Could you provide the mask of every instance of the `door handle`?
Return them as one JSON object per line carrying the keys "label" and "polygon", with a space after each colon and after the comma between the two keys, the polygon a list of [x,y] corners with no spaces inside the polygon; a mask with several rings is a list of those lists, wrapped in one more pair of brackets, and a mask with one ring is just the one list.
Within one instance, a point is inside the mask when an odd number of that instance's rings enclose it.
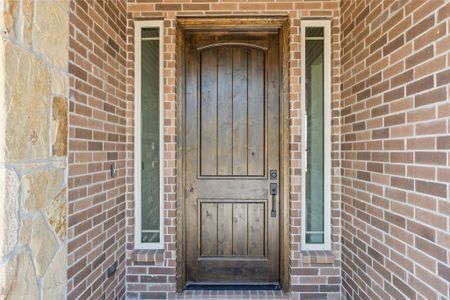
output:
{"label": "door handle", "polygon": [[270,186],[270,192],[272,196],[272,204],[271,217],[276,217],[276,203],[277,187],[277,183],[271,183]]}

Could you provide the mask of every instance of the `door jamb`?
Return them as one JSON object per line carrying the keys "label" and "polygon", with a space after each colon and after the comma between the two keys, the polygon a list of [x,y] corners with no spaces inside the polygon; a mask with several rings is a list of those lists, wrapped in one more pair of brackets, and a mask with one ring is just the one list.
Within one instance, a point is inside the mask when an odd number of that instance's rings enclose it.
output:
{"label": "door jamb", "polygon": [[177,131],[176,154],[176,164],[177,172],[176,176],[177,188],[176,243],[176,286],[177,292],[181,292],[185,286],[185,250],[184,246],[185,232],[185,226],[184,222],[185,210],[184,202],[185,196],[185,139],[185,87],[184,83],[185,73],[185,37],[187,31],[206,29],[218,29],[229,30],[235,28],[244,29],[250,31],[269,29],[277,29],[279,33],[279,48],[280,82],[280,182],[280,208],[281,212],[280,227],[280,283],[283,291],[288,292],[290,284],[289,269],[290,242],[289,237],[289,199],[289,185],[290,181],[289,172],[290,157],[289,152],[289,20],[287,16],[261,16],[255,17],[241,16],[225,17],[178,17],[176,25],[176,56],[177,88],[176,92],[177,102]]}

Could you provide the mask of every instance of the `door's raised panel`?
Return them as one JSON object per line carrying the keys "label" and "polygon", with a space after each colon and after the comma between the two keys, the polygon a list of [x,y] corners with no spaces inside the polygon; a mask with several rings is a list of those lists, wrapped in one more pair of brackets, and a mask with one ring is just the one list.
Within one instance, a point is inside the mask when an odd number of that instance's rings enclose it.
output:
{"label": "door's raised panel", "polygon": [[200,223],[201,227],[200,234],[200,252],[202,257],[225,257],[229,256],[252,257],[261,257],[265,256],[266,239],[266,216],[265,201],[255,202],[240,202],[236,203],[228,202],[211,202],[208,200],[201,202]]}
{"label": "door's raised panel", "polygon": [[200,69],[199,80],[200,86],[199,145],[199,158],[200,176],[265,176],[265,137],[266,131],[265,122],[265,103],[266,53],[262,49],[224,46],[200,51]]}

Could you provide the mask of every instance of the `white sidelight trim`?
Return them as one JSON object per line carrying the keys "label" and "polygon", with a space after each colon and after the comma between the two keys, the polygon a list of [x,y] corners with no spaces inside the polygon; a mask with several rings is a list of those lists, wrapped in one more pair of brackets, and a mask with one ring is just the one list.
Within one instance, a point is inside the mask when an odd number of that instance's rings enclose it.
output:
{"label": "white sidelight trim", "polygon": [[[134,82],[135,86],[134,93],[134,119],[135,123],[134,136],[134,192],[135,206],[134,213],[135,217],[134,236],[134,249],[164,249],[164,132],[163,128],[164,120],[164,108],[163,101],[164,93],[163,88],[164,84],[163,69],[164,29],[162,20],[153,20],[149,21],[134,21],[135,35],[134,34],[135,55],[135,77]],[[159,28],[159,46],[160,64],[159,68],[160,84],[159,88],[160,98],[160,103],[159,110],[160,120],[159,124],[160,128],[159,152],[160,158],[160,243],[141,243],[142,224],[141,215],[141,125],[141,39],[141,31],[146,28]]]}
{"label": "white sidelight trim", "polygon": [[[301,250],[307,251],[310,250],[331,250],[331,20],[303,20],[301,23],[301,105],[302,139],[301,149],[302,153],[302,186],[301,197],[302,201],[301,238]],[[307,27],[322,27],[324,30],[324,114],[324,244],[306,244],[306,173],[307,161],[306,152],[307,132],[306,113],[305,58],[305,32]]]}

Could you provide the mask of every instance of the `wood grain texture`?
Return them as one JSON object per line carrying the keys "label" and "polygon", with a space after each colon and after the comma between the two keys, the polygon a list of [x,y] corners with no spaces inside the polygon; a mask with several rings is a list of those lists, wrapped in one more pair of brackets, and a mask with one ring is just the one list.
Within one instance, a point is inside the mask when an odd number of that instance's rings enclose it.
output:
{"label": "wood grain texture", "polygon": [[[268,214],[269,200],[269,186],[272,181],[267,177],[268,169],[279,170],[279,97],[278,34],[274,32],[220,32],[214,33],[201,31],[189,33],[186,37],[186,78],[185,150],[186,154],[185,193],[186,280],[193,282],[279,282],[279,214],[273,218]],[[280,203],[277,198],[276,204],[278,212]],[[210,154],[215,151],[218,155]]]}
{"label": "wood grain texture", "polygon": [[201,134],[200,139],[201,151],[200,156],[201,176],[263,176],[265,164],[265,54],[263,50],[252,48],[225,46],[223,47],[207,48],[200,53],[201,65],[200,79],[201,101],[200,105],[201,117],[200,126]]}
{"label": "wood grain texture", "polygon": [[219,201],[213,202],[202,202],[201,207],[201,220],[200,218],[201,230],[200,236],[201,242],[201,256],[244,256],[263,257],[265,252],[266,242],[265,222],[266,214],[264,202],[231,203],[230,201],[223,203]]}
{"label": "wood grain texture", "polygon": [[[185,196],[182,201],[181,205],[185,210],[183,211],[185,220],[184,224],[186,229],[184,233],[185,257],[185,265],[186,273],[197,273],[197,265],[194,261],[198,255],[197,250],[200,247],[197,239],[197,228],[198,224],[197,209],[197,194],[194,188],[196,182],[197,172],[198,131],[197,122],[191,123],[191,119],[198,120],[198,112],[197,101],[185,101],[183,104],[185,108],[185,114],[191,117],[185,120],[182,125],[185,128],[181,136],[184,141],[184,159],[183,170],[184,178],[180,179],[184,184],[184,190]],[[197,76],[198,72],[197,53],[190,51],[186,51],[185,58],[185,95],[186,99],[198,99]],[[190,41],[186,41],[186,50],[191,47]],[[196,228],[196,230],[187,230],[190,228]]]}
{"label": "wood grain texture", "polygon": [[233,204],[233,255],[238,256],[243,256],[247,255],[248,235],[247,236],[248,223],[247,208],[247,204],[239,203],[235,203],[237,204]]}
{"label": "wood grain texture", "polygon": [[247,29],[250,32],[255,29],[259,30],[264,29],[277,29],[281,28],[286,21],[286,17],[282,16],[260,17],[248,17],[242,16],[214,18],[190,17],[186,17],[180,16],[177,20],[178,26],[184,28],[193,30],[197,29],[224,30],[230,30],[235,29],[238,27],[243,30]]}
{"label": "wood grain texture", "polygon": [[266,243],[265,238],[265,211],[263,203],[249,203],[247,208],[248,212],[248,255],[256,257],[260,256],[264,256]]}
{"label": "wood grain texture", "polygon": [[202,203],[201,208],[201,256],[217,256],[217,227],[218,223],[217,214],[217,203]]}
{"label": "wood grain texture", "polygon": [[232,69],[233,65],[232,56],[232,50],[229,48],[220,48],[218,51],[218,104],[218,121],[217,119],[218,127],[217,137],[218,145],[218,175],[226,176],[233,175],[233,137],[232,133],[233,113],[233,98],[232,79]]}
{"label": "wood grain texture", "polygon": [[247,77],[247,49],[235,48],[233,50],[233,119],[233,175],[247,175],[247,125],[248,120],[247,107],[248,84]]}
{"label": "wood grain texture", "polygon": [[[177,292],[181,291],[184,287],[185,283],[186,265],[186,259],[184,243],[185,239],[184,233],[185,223],[185,197],[184,188],[185,170],[184,166],[185,158],[185,138],[183,133],[185,127],[183,114],[179,113],[177,116],[177,138],[178,136],[176,151],[176,166],[178,171],[176,176],[177,192],[177,204],[176,219],[177,223],[176,230],[176,274],[177,272],[176,288]],[[185,54],[185,32],[181,27],[176,33],[176,56],[182,59],[177,66],[177,83],[178,81],[177,96],[178,100],[177,105],[179,111],[184,113],[185,109],[184,97],[180,97],[178,93],[182,93],[186,90],[185,85]]]}
{"label": "wood grain texture", "polygon": [[200,144],[201,148],[201,175],[217,175],[217,92],[217,49],[214,49],[201,52],[201,105],[200,109],[201,119],[200,126],[201,136],[201,140]]}
{"label": "wood grain texture", "polygon": [[280,278],[282,288],[284,292],[288,292],[290,284],[289,260],[290,254],[290,238],[289,234],[290,218],[289,194],[290,192],[290,182],[289,141],[289,77],[289,31],[290,27],[289,20],[286,19],[281,22],[279,40],[279,49],[281,66],[280,70],[281,80],[280,111],[280,169],[280,218],[281,216],[280,225],[280,236],[281,240],[280,245]]}
{"label": "wood grain texture", "polygon": [[[274,46],[280,51],[281,105],[280,117],[282,126],[279,128],[281,153],[280,170],[280,191],[282,218],[281,264],[279,269],[283,291],[289,291],[289,203],[288,199],[289,191],[289,123],[289,74],[288,70],[289,52],[289,22],[286,17],[265,17],[231,18],[217,17],[205,18],[181,17],[177,19],[177,61],[177,72],[178,76],[177,91],[177,107],[178,111],[177,142],[177,214],[177,291],[181,292],[185,285],[186,281],[196,281],[221,280],[225,282],[259,282],[278,281],[278,266],[273,267],[251,260],[243,261],[203,260],[195,259],[197,246],[195,230],[189,230],[196,226],[196,208],[199,189],[197,185],[199,182],[195,168],[198,162],[196,156],[191,154],[196,151],[197,143],[195,137],[197,126],[191,123],[190,118],[196,120],[195,104],[190,106],[191,100],[198,98],[194,87],[197,79],[196,60],[191,58],[196,55],[195,48],[223,41],[228,42],[238,41],[244,43],[252,43],[268,50],[268,45],[260,33],[264,30],[275,33],[280,32],[280,44]],[[210,33],[205,34],[198,40],[205,40],[197,45],[189,45],[189,42],[199,29],[205,33],[205,29],[222,31],[219,39]],[[234,31],[225,32],[237,28],[248,31],[238,36]],[[267,253],[269,261],[278,260]],[[265,72],[278,72],[270,67]],[[204,37],[209,34],[212,38]]]}
{"label": "wood grain texture", "polygon": [[265,76],[264,67],[265,65],[264,52],[254,49],[249,50],[248,69],[248,118],[247,122],[248,138],[247,156],[248,160],[248,175],[264,175],[264,169],[265,145],[264,138],[265,107],[264,94]]}
{"label": "wood grain texture", "polygon": [[233,203],[219,203],[218,206],[218,256],[231,256],[233,248],[233,226],[232,222],[233,218]]}

